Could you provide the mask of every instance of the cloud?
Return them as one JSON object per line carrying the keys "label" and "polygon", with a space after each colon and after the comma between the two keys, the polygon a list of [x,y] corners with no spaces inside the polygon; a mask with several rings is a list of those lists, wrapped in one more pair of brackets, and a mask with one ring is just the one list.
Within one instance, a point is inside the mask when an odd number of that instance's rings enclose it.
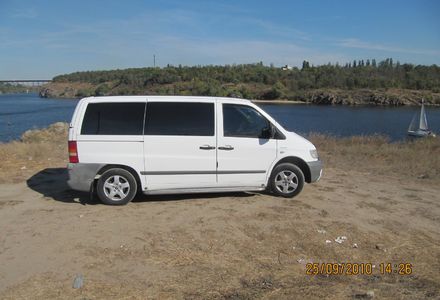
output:
{"label": "cloud", "polygon": [[[44,64],[44,71],[51,76],[61,72],[65,73],[81,70],[108,69],[145,66],[152,65],[152,58],[155,53],[158,65],[234,64],[263,62],[267,64],[300,66],[305,59],[316,65],[350,61],[356,53],[363,51],[349,49],[363,49],[381,52],[388,52],[439,56],[440,52],[436,50],[411,49],[369,42],[354,38],[339,39],[323,37],[316,33],[312,34],[284,24],[283,20],[275,21],[247,16],[231,16],[222,12],[214,15],[207,15],[200,11],[184,9],[163,9],[145,11],[129,18],[97,18],[87,22],[68,23],[64,20],[51,23],[53,30],[15,31],[14,27],[0,29],[0,51],[13,51],[22,55],[24,61]],[[31,9],[20,14],[15,17],[31,17],[38,14]],[[42,59],[34,59],[37,54]]]}
{"label": "cloud", "polygon": [[350,48],[364,49],[369,50],[374,50],[390,52],[404,53],[413,54],[425,55],[440,56],[440,51],[436,50],[426,49],[405,48],[393,46],[374,43],[364,41],[354,38],[350,38],[346,39],[337,40],[336,45],[341,47]]}
{"label": "cloud", "polygon": [[300,46],[294,43],[246,39],[239,40],[221,39],[191,39],[172,36],[162,36],[152,40],[150,45],[156,45],[154,50],[159,62],[174,64],[227,64],[255,63],[261,61],[267,64],[272,63],[278,66],[287,64],[299,66],[304,59],[311,61],[316,64],[323,64],[336,61],[346,61],[347,57],[329,52],[323,53],[306,47]]}
{"label": "cloud", "polygon": [[[338,53],[333,53],[329,50],[322,51],[309,45],[307,33],[260,19],[248,18],[231,25],[227,28],[233,30],[236,26],[256,27],[258,34],[250,35],[247,29],[238,34],[211,35],[216,28],[225,24],[226,16],[209,17],[199,16],[197,12],[174,9],[142,13],[129,19],[96,20],[92,23],[82,24],[72,23],[54,24],[53,31],[41,31],[26,33],[26,36],[15,34],[13,30],[4,34],[4,42],[0,44],[0,51],[8,49],[17,49],[19,53],[34,48],[43,59],[45,76],[49,76],[83,70],[107,69],[152,66],[152,58],[155,53],[158,65],[163,66],[167,64],[179,65],[214,64],[218,65],[229,64],[255,63],[261,61],[267,64],[300,66],[305,59],[315,64],[324,64],[337,61],[348,61],[349,59]],[[33,55],[27,55],[24,61],[32,60]]]}

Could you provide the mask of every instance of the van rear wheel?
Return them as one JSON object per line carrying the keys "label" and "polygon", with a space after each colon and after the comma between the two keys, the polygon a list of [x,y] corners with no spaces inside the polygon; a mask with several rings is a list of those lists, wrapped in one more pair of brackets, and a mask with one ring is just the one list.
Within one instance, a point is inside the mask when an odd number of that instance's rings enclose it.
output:
{"label": "van rear wheel", "polygon": [[270,187],[272,192],[277,195],[282,197],[291,198],[295,196],[300,193],[304,185],[305,180],[304,175],[300,168],[293,164],[289,163],[282,163],[274,168],[271,175],[270,180]]}
{"label": "van rear wheel", "polygon": [[98,196],[103,203],[111,205],[124,205],[131,201],[136,194],[137,190],[137,184],[135,179],[133,175],[129,172],[123,169],[117,168],[113,168],[106,171],[99,179],[97,185],[97,192]]}

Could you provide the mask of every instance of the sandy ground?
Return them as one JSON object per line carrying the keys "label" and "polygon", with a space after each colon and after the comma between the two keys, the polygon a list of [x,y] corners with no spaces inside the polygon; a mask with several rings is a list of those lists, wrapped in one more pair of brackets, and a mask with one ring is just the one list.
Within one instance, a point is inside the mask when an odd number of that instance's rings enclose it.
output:
{"label": "sandy ground", "polygon": [[[267,194],[244,193],[204,195],[137,197],[134,202],[122,207],[105,206],[83,194],[70,191],[65,184],[66,172],[62,167],[39,171],[25,182],[0,185],[0,299],[155,299],[159,298],[200,299],[243,299],[266,298],[272,299],[317,298],[364,298],[395,299],[440,298],[440,190],[437,186],[412,179],[387,177],[332,168],[325,169],[325,175],[319,183],[306,186],[302,193],[294,199],[277,198]],[[306,275],[306,265],[310,263],[373,263],[373,275]],[[380,263],[412,263],[411,275],[380,274]],[[82,289],[75,289],[71,286],[78,273],[84,277]],[[334,241],[339,235],[348,237],[340,244]]]}

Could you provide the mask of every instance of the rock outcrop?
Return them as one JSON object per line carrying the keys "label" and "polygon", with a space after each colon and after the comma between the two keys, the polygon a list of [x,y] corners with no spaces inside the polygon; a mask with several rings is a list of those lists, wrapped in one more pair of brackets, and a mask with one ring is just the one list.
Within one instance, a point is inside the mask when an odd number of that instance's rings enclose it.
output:
{"label": "rock outcrop", "polygon": [[[87,83],[57,83],[53,82],[42,86],[39,92],[39,96],[43,98],[79,98],[88,96],[92,91],[94,95],[94,90],[92,85]],[[87,93],[84,92],[87,91]]]}
{"label": "rock outcrop", "polygon": [[427,91],[403,90],[399,90],[331,90],[329,91],[325,90],[309,91],[300,96],[298,100],[308,103],[323,105],[360,105],[364,104],[375,105],[396,106],[407,105],[418,105],[423,98],[426,104],[430,105],[440,105],[440,94]]}

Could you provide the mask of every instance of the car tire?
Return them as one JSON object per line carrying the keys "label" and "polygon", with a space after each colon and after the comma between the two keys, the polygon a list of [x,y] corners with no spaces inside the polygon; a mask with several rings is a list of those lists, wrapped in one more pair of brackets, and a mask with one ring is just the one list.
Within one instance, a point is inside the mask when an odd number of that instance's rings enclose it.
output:
{"label": "car tire", "polygon": [[305,180],[304,175],[300,168],[294,164],[288,163],[281,163],[274,168],[270,177],[270,183],[269,185],[272,192],[277,195],[283,197],[290,198],[294,197],[299,194],[302,190],[304,185]]}
{"label": "car tire", "polygon": [[110,205],[124,205],[131,201],[135,196],[137,192],[137,184],[136,180],[133,175],[129,172],[123,169],[119,168],[112,168],[103,173],[100,177],[97,184],[97,193],[100,200],[104,203]]}

